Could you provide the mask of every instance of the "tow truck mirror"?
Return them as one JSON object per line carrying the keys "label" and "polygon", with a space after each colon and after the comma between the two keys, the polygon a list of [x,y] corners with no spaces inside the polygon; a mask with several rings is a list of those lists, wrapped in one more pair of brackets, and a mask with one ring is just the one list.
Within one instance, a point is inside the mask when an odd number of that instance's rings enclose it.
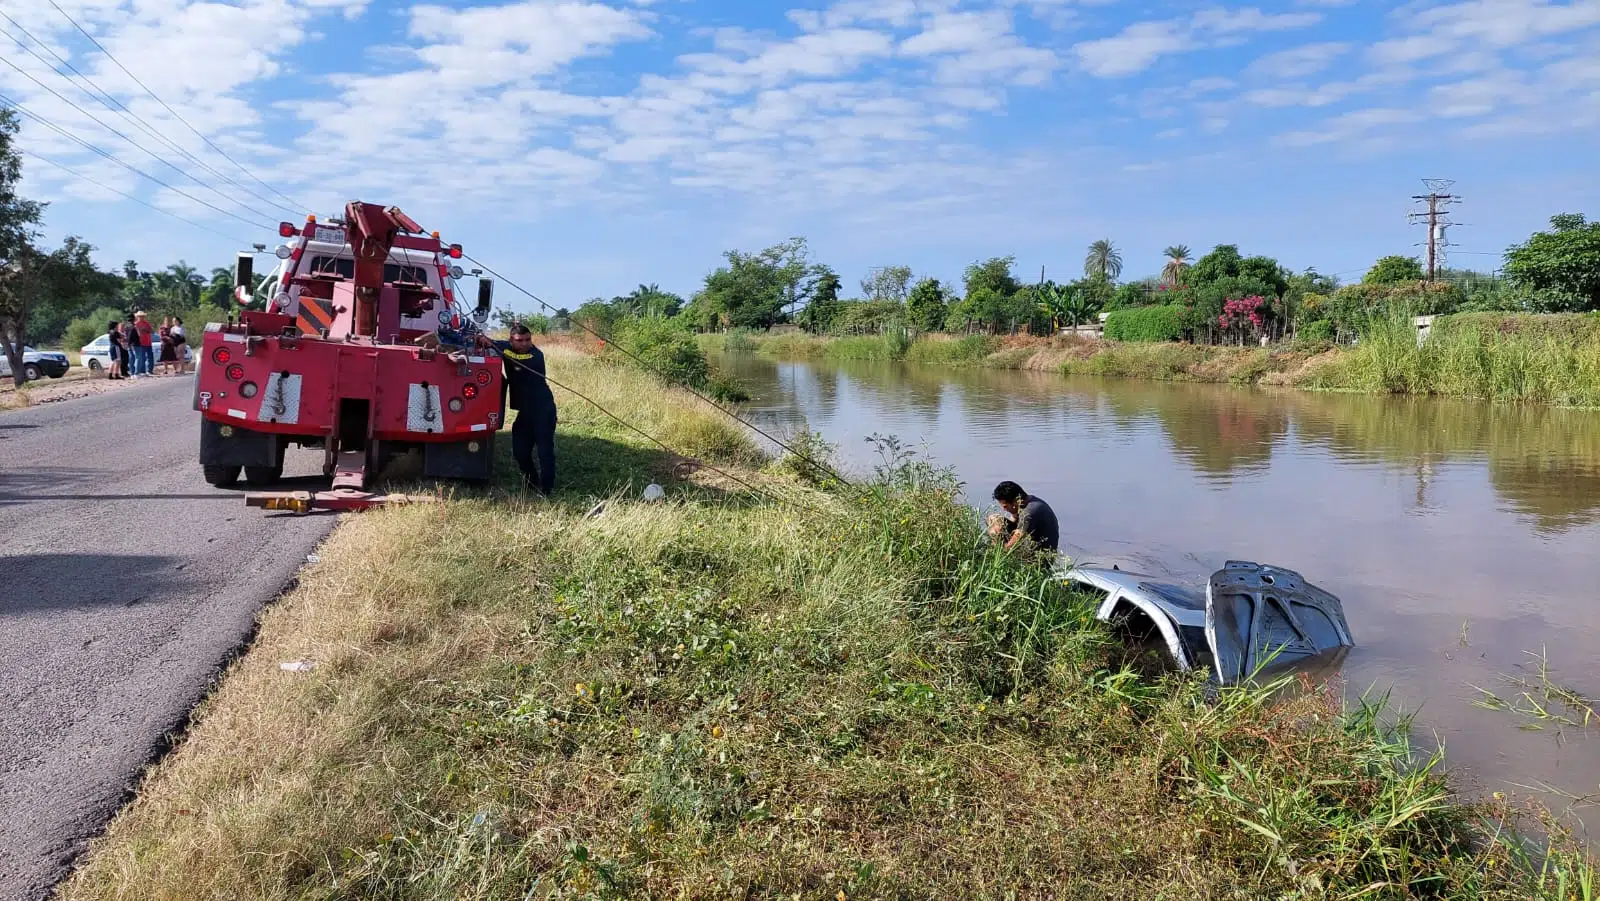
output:
{"label": "tow truck mirror", "polygon": [[488,320],[492,305],[493,287],[493,280],[480,277],[478,281],[478,291],[477,304],[473,314],[474,320],[480,324]]}
{"label": "tow truck mirror", "polygon": [[233,278],[235,289],[243,287],[247,292],[254,288],[253,271],[253,254],[246,252],[239,252],[236,257]]}

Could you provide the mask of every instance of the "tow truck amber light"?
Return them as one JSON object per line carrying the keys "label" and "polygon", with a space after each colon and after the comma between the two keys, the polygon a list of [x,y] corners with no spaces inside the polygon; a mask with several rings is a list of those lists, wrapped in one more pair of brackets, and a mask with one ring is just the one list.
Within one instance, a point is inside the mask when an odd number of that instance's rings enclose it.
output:
{"label": "tow truck amber light", "polygon": [[450,244],[448,250],[449,256],[454,259],[460,259],[463,255],[463,250],[461,245],[457,244]]}
{"label": "tow truck amber light", "polygon": [[279,237],[289,238],[295,235],[299,232],[291,222],[280,222],[278,229]]}
{"label": "tow truck amber light", "polygon": [[212,357],[213,361],[219,365],[225,365],[231,360],[231,352],[229,348],[225,347],[219,347],[214,350]]}
{"label": "tow truck amber light", "polygon": [[473,399],[479,394],[479,387],[475,384],[469,383],[463,386],[462,393],[463,396],[468,399]]}
{"label": "tow truck amber light", "polygon": [[229,381],[239,381],[244,377],[245,371],[243,366],[239,364],[231,364],[225,371],[225,375]]}

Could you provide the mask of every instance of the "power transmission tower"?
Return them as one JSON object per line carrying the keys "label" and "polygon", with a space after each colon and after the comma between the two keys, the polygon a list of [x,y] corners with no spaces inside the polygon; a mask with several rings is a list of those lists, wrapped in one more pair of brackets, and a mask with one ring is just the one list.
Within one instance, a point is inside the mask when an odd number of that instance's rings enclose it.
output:
{"label": "power transmission tower", "polygon": [[1413,201],[1426,204],[1426,210],[1409,213],[1408,218],[1412,224],[1425,223],[1428,228],[1426,247],[1426,275],[1428,282],[1435,280],[1437,271],[1441,264],[1443,248],[1448,246],[1445,236],[1445,230],[1454,223],[1448,220],[1448,207],[1461,198],[1445,192],[1454,184],[1453,180],[1429,178],[1422,180],[1429,193],[1422,195],[1413,195]]}

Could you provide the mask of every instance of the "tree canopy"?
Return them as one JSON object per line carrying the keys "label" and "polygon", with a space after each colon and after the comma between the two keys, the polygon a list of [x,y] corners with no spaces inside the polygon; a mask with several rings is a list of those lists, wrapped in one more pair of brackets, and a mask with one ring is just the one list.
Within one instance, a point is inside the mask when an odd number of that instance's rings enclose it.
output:
{"label": "tree canopy", "polygon": [[1368,271],[1362,279],[1362,284],[1393,284],[1424,280],[1425,274],[1419,261],[1413,257],[1398,255],[1391,255],[1379,259]]}
{"label": "tree canopy", "polygon": [[1508,249],[1504,258],[1504,273],[1517,285],[1542,293],[1538,304],[1547,311],[1577,311],[1600,310],[1600,221],[1588,222],[1582,214],[1559,214],[1551,218],[1549,230],[1536,233],[1526,241]]}

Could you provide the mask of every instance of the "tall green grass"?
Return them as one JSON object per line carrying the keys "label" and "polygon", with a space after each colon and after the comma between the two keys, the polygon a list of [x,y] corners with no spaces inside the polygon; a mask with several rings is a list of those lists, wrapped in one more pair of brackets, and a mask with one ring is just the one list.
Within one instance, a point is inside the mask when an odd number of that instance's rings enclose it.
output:
{"label": "tall green grass", "polygon": [[1600,320],[1590,316],[1544,317],[1484,314],[1440,317],[1425,340],[1419,343],[1412,318],[1403,312],[1369,319],[1357,345],[1340,358],[1314,370],[1300,383],[1308,387],[1371,392],[1428,394],[1574,406],[1600,406]]}
{"label": "tall green grass", "polygon": [[[733,484],[674,484],[666,502],[637,501],[637,483],[590,511],[624,474],[609,468],[566,483],[552,502],[473,501],[375,511],[340,528],[292,595],[265,614],[256,648],[231,670],[179,749],[161,764],[60,894],[64,901],[87,899],[812,897],[1323,898],[1593,899],[1594,866],[1556,831],[1553,845],[1526,843],[1513,807],[1455,802],[1434,758],[1415,760],[1400,721],[1373,703],[1345,709],[1332,689],[1284,694],[1285,683],[1209,692],[1198,678],[1142,676],[1086,596],[989,544],[947,470],[884,442],[884,463],[852,492],[823,492],[742,468],[741,473],[795,503],[756,503]],[[686,440],[699,434],[706,459],[731,467],[750,462],[748,443],[713,413],[631,369],[552,353],[557,377]],[[631,433],[575,411],[561,433],[611,460],[659,453]],[[316,669],[286,676],[279,660],[314,660]]]}

